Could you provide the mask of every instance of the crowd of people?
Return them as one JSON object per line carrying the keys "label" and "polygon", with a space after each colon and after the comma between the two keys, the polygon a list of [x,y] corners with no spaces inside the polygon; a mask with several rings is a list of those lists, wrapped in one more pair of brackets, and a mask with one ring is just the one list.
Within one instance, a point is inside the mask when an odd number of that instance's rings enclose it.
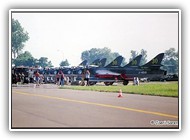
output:
{"label": "crowd of people", "polygon": [[[40,86],[40,84],[45,83],[54,83],[60,86],[63,86],[64,84],[68,84],[71,79],[70,77],[64,75],[63,71],[60,69],[56,70],[55,69],[53,74],[46,73],[48,72],[46,71],[42,71],[38,69],[29,68],[29,69],[22,68],[20,69],[16,69],[16,68],[12,70],[12,82],[13,84],[20,83],[22,84],[27,83],[34,83],[37,85],[35,86]],[[83,76],[84,85],[89,86],[90,84],[89,80],[90,78],[90,74],[89,70],[84,70],[82,78]]]}
{"label": "crowd of people", "polygon": [[[33,75],[33,77],[31,73],[30,78],[30,79],[34,79],[34,83],[33,81],[34,84],[35,82],[38,87],[41,83],[44,83],[42,82],[46,80],[44,79],[48,80],[46,79],[47,77],[46,76],[41,74],[37,71],[35,71]],[[56,73],[55,78],[55,84],[57,84],[59,86],[64,86],[65,77],[63,72],[60,70]]]}

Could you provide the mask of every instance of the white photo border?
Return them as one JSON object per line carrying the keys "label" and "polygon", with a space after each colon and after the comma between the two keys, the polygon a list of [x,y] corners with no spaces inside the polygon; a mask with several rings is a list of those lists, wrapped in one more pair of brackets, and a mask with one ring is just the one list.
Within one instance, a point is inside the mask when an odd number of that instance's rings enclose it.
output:
{"label": "white photo border", "polygon": [[[179,9],[10,9],[9,12],[9,130],[12,131],[181,131],[181,10]],[[76,129],[70,128],[72,129],[63,128],[59,129],[55,128],[51,129],[52,128],[44,129],[43,128],[35,129],[31,128],[23,129],[12,128],[12,94],[11,75],[12,62],[11,35],[11,29],[12,13],[72,13],[70,12],[77,13],[178,13],[178,41],[179,63],[178,61],[179,68],[178,75],[179,73],[178,90],[178,111],[179,109],[178,116],[178,128],[173,129],[169,128],[160,128],[162,129],[156,128],[150,128],[140,129],[136,128],[132,129],[128,128],[124,129],[116,128],[118,129],[113,128],[107,129],[108,128],[96,129],[91,129],[82,128]]]}

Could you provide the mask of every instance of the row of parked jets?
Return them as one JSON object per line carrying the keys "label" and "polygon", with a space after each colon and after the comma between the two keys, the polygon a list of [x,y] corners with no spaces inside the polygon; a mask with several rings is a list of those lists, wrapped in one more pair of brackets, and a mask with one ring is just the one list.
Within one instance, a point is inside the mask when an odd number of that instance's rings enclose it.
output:
{"label": "row of parked jets", "polygon": [[78,67],[72,68],[61,68],[61,69],[66,76],[75,76],[77,81],[80,81],[83,77],[85,73],[86,70],[89,70],[90,74],[90,84],[93,85],[97,83],[98,82],[104,82],[106,86],[107,85],[111,85],[115,82],[123,82],[123,85],[127,85],[128,83],[134,79],[134,77],[143,78],[150,80],[161,80],[167,73],[166,71],[161,69],[160,67],[163,66],[161,63],[163,59],[164,55],[164,53],[160,53],[147,63],[141,66],[140,67],[140,63],[142,56],[143,55],[139,55],[136,57],[126,65],[122,67],[121,64],[123,60],[123,56],[119,56],[112,61],[112,62],[105,66],[106,60],[106,58],[101,59],[96,59],[91,65],[87,65],[87,60],[84,60]]}
{"label": "row of parked jets", "polygon": [[[37,69],[41,75],[44,75],[48,79],[52,79],[52,81],[55,81],[55,75],[61,70],[67,78],[71,79],[71,82],[79,83],[79,81],[83,80],[85,75],[85,72],[88,70],[90,73],[90,77],[89,82],[90,80],[90,85],[93,85],[99,82],[104,82],[106,86],[107,85],[111,85],[115,82],[122,82],[124,86],[125,85],[126,85],[136,77],[141,78],[139,79],[157,80],[161,80],[167,73],[166,71],[161,69],[162,64],[161,63],[163,59],[164,55],[164,53],[160,53],[147,63],[143,65],[140,66],[140,62],[143,55],[139,55],[136,57],[126,65],[125,66],[121,66],[121,64],[124,58],[121,56],[119,56],[112,61],[112,62],[105,66],[106,62],[106,58],[101,59],[97,59],[89,65],[88,64],[87,60],[84,60],[79,66],[75,67],[71,67],[51,68]],[[21,73],[20,69],[15,69],[16,74],[17,73]],[[29,77],[27,75],[29,74],[25,73],[25,78]],[[29,71],[28,67],[23,71]]]}

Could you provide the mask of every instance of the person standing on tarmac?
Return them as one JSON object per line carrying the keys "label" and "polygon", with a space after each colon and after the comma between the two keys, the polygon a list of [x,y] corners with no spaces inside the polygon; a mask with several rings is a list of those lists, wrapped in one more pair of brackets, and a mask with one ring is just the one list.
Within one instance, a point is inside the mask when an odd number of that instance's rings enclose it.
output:
{"label": "person standing on tarmac", "polygon": [[59,77],[59,73],[57,73],[55,77],[55,85],[56,83],[59,87],[60,83],[58,82],[60,82]]}
{"label": "person standing on tarmac", "polygon": [[80,85],[83,86],[85,85],[85,80],[86,80],[85,76],[85,72],[83,70],[82,75],[81,81]]}
{"label": "person standing on tarmac", "polygon": [[36,81],[36,85],[39,86],[40,75],[38,71],[36,71],[35,76]]}
{"label": "person standing on tarmac", "polygon": [[64,84],[64,75],[62,71],[60,69],[59,74],[59,78],[60,82],[59,82],[62,87]]}
{"label": "person standing on tarmac", "polygon": [[87,70],[85,76],[85,78],[87,82],[86,86],[87,86],[91,85],[89,84],[90,74],[89,70]]}

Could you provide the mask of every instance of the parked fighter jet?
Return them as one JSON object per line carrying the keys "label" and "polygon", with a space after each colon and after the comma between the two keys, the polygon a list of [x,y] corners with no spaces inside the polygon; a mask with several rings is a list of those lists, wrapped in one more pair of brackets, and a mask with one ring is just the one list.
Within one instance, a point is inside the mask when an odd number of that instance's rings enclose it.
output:
{"label": "parked fighter jet", "polygon": [[[97,77],[95,77],[96,74],[100,72],[100,73],[104,72],[102,73],[106,73],[106,71],[110,72],[108,73],[114,75],[112,74],[115,74],[110,71],[112,69],[121,67],[121,65],[123,58],[122,56],[119,56],[116,58],[106,66],[105,67],[101,67],[101,64],[100,67],[93,67],[85,68],[87,69],[90,71],[91,75],[90,80],[90,84],[92,85],[97,84],[95,83],[102,81],[107,82],[110,80],[108,79],[101,79]],[[106,59],[102,59],[100,63],[103,64],[103,63],[105,64]],[[78,77],[79,81],[81,78],[82,77]],[[84,68],[84,70],[85,73],[85,69]]]}
{"label": "parked fighter jet", "polygon": [[[103,71],[108,69],[108,70],[113,68],[120,67],[121,67],[121,65],[123,58],[122,56],[119,56],[112,61],[112,62],[107,65],[108,66],[102,67],[105,65],[106,59],[107,58],[103,58],[100,62],[99,66],[95,67],[88,67],[82,70],[81,68],[81,73],[83,72],[84,74],[87,69],[89,70],[91,74],[89,75],[91,75],[90,79],[90,83],[91,85],[95,84],[100,80],[101,80],[103,79],[100,79],[96,77],[95,78],[96,73],[100,70],[100,71],[104,70]],[[83,77],[79,76],[78,75],[77,80],[81,80],[82,78]],[[107,79],[106,79],[103,81],[107,81]],[[111,72],[110,70],[109,72]]]}
{"label": "parked fighter jet", "polygon": [[111,85],[116,81],[123,81],[123,85],[127,85],[131,79],[132,81],[134,77],[144,78],[146,77],[150,80],[157,80],[161,79],[165,74],[166,76],[166,71],[160,69],[161,65],[161,62],[164,56],[164,53],[160,53],[150,61],[147,63],[141,66],[132,66],[133,63],[134,65],[135,60],[136,60],[142,57],[143,56],[138,56],[127,65],[123,67],[118,67],[107,69],[98,69],[95,71],[93,71],[94,74],[96,78],[100,78],[98,80],[102,79],[106,80],[110,81],[105,83],[107,85]]}
{"label": "parked fighter jet", "polygon": [[109,85],[113,84],[115,80],[118,76],[119,75],[121,75],[122,71],[127,68],[134,68],[139,66],[141,58],[142,58],[142,55],[139,55],[126,65],[123,67],[121,67],[121,62],[122,64],[123,57],[121,56],[118,57],[105,67],[104,68],[90,69],[91,75],[90,81],[92,81],[89,83],[94,84],[98,82],[103,82],[107,85]]}

